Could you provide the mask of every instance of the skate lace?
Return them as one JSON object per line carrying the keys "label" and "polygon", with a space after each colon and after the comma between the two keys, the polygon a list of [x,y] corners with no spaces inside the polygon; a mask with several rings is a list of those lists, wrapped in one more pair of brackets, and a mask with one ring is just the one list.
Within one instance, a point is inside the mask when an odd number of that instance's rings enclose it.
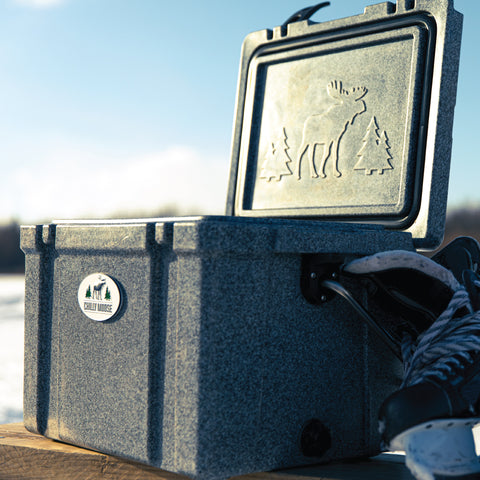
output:
{"label": "skate lace", "polygon": [[[465,289],[461,288],[453,296],[446,309],[431,326],[414,341],[410,335],[405,335],[402,342],[402,353],[404,364],[404,379],[401,388],[419,383],[429,377],[436,377],[442,380],[447,380],[447,376],[457,368],[462,369],[468,364],[473,362],[472,355],[480,351],[480,310],[473,313],[468,294]],[[469,313],[462,317],[454,317],[455,313],[465,306]]]}

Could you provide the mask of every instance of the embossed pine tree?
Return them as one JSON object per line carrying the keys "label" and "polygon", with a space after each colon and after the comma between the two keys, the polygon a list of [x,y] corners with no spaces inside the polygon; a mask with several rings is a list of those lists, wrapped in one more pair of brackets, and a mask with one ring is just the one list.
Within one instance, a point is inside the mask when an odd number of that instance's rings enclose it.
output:
{"label": "embossed pine tree", "polygon": [[105,293],[105,300],[111,300],[111,295],[110,291],[107,285]]}
{"label": "embossed pine tree", "polygon": [[360,158],[354,167],[355,170],[365,170],[365,175],[371,175],[375,169],[381,175],[385,170],[394,169],[390,162],[392,158],[389,151],[391,147],[388,142],[388,138],[384,130],[379,136],[379,128],[375,117],[372,117],[363,140],[363,145],[357,155]]}
{"label": "embossed pine tree", "polygon": [[289,165],[292,161],[288,154],[289,147],[287,141],[288,137],[287,137],[285,129],[283,129],[283,136],[276,141],[271,143],[268,150],[265,161],[263,162],[260,174],[260,178],[267,180],[269,183],[273,178],[280,182],[282,176],[293,175]]}
{"label": "embossed pine tree", "polygon": [[91,290],[90,285],[89,285],[85,295],[86,298],[91,298]]}

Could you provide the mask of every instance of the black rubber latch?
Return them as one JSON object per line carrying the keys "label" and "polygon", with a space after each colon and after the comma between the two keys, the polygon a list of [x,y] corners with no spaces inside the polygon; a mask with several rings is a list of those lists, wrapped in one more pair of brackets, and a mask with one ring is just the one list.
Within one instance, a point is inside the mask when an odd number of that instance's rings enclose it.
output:
{"label": "black rubber latch", "polygon": [[322,2],[316,5],[304,8],[298,11],[289,17],[282,25],[282,27],[285,27],[289,24],[309,19],[313,14],[322,8],[330,5],[330,2]]}

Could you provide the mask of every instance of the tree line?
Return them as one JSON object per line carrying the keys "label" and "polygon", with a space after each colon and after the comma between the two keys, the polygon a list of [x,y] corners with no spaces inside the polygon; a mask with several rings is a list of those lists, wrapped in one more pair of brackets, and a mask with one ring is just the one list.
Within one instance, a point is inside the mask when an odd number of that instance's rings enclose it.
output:
{"label": "tree line", "polygon": [[20,248],[20,226],[16,223],[12,223],[7,225],[0,225],[0,273],[24,273],[24,255]]}

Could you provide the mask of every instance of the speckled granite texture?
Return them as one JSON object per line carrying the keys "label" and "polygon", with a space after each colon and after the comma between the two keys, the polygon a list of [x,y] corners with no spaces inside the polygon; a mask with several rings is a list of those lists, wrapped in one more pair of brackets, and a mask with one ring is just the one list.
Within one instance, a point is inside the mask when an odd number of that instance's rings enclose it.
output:
{"label": "speckled granite texture", "polygon": [[273,29],[254,32],[245,38],[240,71],[227,206],[227,215],[258,217],[300,217],[368,223],[380,221],[394,229],[408,229],[412,234],[416,248],[433,249],[440,245],[444,230],[462,24],[462,17],[448,0],[399,0],[366,7],[364,14],[318,24],[304,21]]}
{"label": "speckled granite texture", "polygon": [[[348,258],[394,249],[432,248],[443,235],[461,25],[461,17],[447,0],[403,0],[369,7],[363,15],[316,25],[306,21],[248,35],[243,47],[226,216],[107,222],[66,222],[22,228],[22,248],[26,255],[24,420],[28,429],[52,438],[143,462],[202,480],[222,479],[241,474],[378,453],[377,410],[384,398],[400,385],[400,364],[344,301],[336,297],[320,306],[311,305],[303,297],[300,286],[302,259],[305,253]],[[336,136],[339,155],[354,161],[348,174],[359,181],[333,183],[348,178],[344,165],[343,175],[307,176],[308,161],[290,171],[312,189],[295,186],[297,193],[285,189],[287,171],[267,166],[258,154],[270,138],[261,134],[277,122],[283,142],[295,143],[293,136],[286,137],[284,124],[273,116],[262,119],[247,90],[251,55],[261,65],[261,45],[267,44],[274,69],[285,59],[275,57],[277,41],[309,41],[317,35],[346,33],[332,51],[349,57],[353,47],[351,31],[366,35],[365,24],[372,28],[370,62],[392,72],[393,53],[390,61],[377,51],[380,44],[395,45],[392,51],[414,70],[411,87],[404,82],[405,72],[393,70],[394,76],[408,94],[408,105],[399,97],[398,110],[412,113],[413,118],[404,117],[406,129],[400,128],[386,104],[397,97],[394,80],[383,105],[379,76],[340,60],[331,64],[342,68],[342,76],[322,80],[322,96],[347,96],[363,86],[359,73],[364,73],[370,89],[358,116],[369,113],[363,134],[377,121],[390,132],[409,131],[404,140],[391,138],[392,168],[357,167],[363,139],[350,156],[344,154],[352,128]],[[90,319],[81,311],[77,297],[80,284],[87,276],[101,272],[115,281],[124,299],[118,315],[102,323]],[[402,52],[404,38],[410,49],[416,42],[425,45],[428,55]],[[301,446],[306,438],[316,446],[317,457],[305,456]],[[389,152],[385,131],[368,147],[375,149],[383,138],[383,154]],[[273,104],[284,99],[275,89],[264,97]],[[333,204],[314,205],[310,216],[311,194]],[[290,199],[300,199],[299,211],[290,210]],[[365,293],[353,286],[354,293],[368,303]],[[286,220],[282,216],[309,217],[313,220]],[[431,88],[418,82],[424,77],[432,80]],[[300,131],[304,119],[287,128]],[[395,33],[385,35],[386,25],[394,25]],[[302,436],[312,425],[323,428]],[[377,191],[367,185],[374,177]],[[381,221],[388,227],[366,224]],[[288,77],[289,67],[278,71]],[[384,196],[389,202],[371,201]],[[328,191],[340,194],[332,200]],[[282,198],[267,193],[280,191]],[[334,223],[332,217],[349,222]]]}
{"label": "speckled granite texture", "polygon": [[[149,223],[59,224],[42,227],[22,227],[22,247],[26,254],[25,424],[29,429],[52,438],[144,462],[200,479],[223,478],[238,474],[316,462],[320,458],[306,458],[300,451],[300,434],[310,419],[318,419],[329,429],[333,443],[320,460],[368,455],[378,452],[376,417],[379,402],[397,386],[399,365],[340,298],[319,307],[308,304],[299,290],[302,253],[342,254],[351,257],[393,248],[413,249],[410,234],[389,232],[380,227],[290,220],[251,219],[228,217],[206,217],[194,219],[179,218]],[[124,297],[122,312],[110,321],[96,322],[83,315],[76,298],[81,280],[94,272],[102,272],[117,280]]]}

